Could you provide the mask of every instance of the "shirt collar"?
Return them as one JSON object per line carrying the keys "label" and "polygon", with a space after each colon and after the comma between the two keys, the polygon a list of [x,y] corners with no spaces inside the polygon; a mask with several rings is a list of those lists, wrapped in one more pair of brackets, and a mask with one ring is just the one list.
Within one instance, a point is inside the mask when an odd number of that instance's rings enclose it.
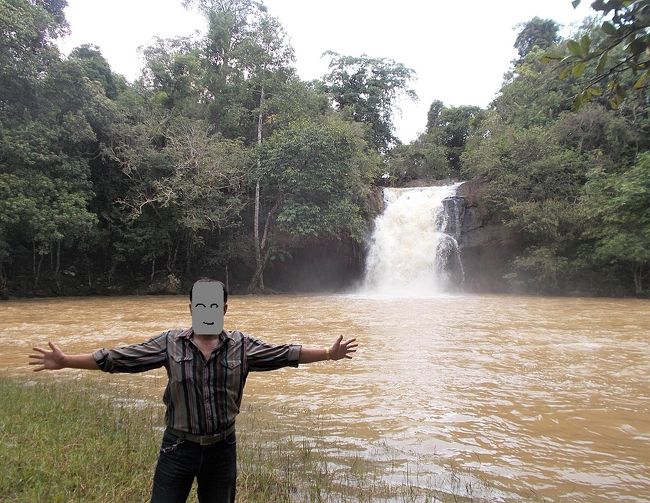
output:
{"label": "shirt collar", "polygon": [[[190,341],[194,336],[194,332],[192,327],[181,331],[176,337],[179,338],[184,338]],[[223,342],[226,338],[230,339],[234,339],[232,332],[229,332],[224,329],[219,335],[219,337]]]}

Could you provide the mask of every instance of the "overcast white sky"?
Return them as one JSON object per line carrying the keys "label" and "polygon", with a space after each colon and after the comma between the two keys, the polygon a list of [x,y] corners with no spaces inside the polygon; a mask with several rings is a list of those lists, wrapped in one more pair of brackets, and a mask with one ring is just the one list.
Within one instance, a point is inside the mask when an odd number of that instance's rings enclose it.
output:
{"label": "overcast white sky", "polygon": [[[419,97],[418,102],[401,102],[402,115],[394,117],[398,136],[405,143],[412,141],[425,127],[428,107],[435,98],[449,106],[470,105],[487,106],[501,85],[502,79],[516,53],[513,48],[516,33],[515,26],[536,16],[553,19],[564,26],[562,34],[567,34],[585,17],[592,14],[587,0],[574,11],[570,0],[465,0],[461,2],[432,0],[264,0],[270,13],[279,18],[290,38],[296,54],[296,67],[301,78],[309,80],[321,77],[327,70],[327,58],[320,58],[324,51],[331,50],[347,55],[391,58],[415,70],[418,78],[412,85]],[[66,14],[72,33],[59,43],[61,49],[66,55],[76,46],[86,43],[98,45],[114,71],[132,81],[139,76],[142,63],[138,47],[148,45],[154,37],[169,37],[204,32],[206,23],[198,13],[185,10],[179,0],[69,0]]]}

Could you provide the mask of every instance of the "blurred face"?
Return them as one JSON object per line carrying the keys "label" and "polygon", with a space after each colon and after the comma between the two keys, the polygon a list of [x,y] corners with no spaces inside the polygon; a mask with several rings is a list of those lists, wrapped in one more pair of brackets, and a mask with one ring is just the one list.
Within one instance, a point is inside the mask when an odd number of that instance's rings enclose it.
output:
{"label": "blurred face", "polygon": [[217,282],[196,282],[193,287],[192,292],[191,312],[192,316],[192,327],[195,333],[201,335],[217,335],[222,332],[224,323],[224,293],[222,284]]}

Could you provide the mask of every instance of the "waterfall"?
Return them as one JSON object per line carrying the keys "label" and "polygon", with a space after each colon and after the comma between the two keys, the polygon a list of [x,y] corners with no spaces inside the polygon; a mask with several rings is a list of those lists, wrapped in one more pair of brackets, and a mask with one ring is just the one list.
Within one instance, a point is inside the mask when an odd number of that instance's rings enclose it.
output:
{"label": "waterfall", "polygon": [[367,259],[364,283],[362,289],[365,293],[395,296],[418,296],[436,294],[458,290],[464,279],[464,274],[458,246],[464,209],[464,200],[455,195],[459,184],[445,186],[395,189],[384,188],[384,212],[376,218]]}

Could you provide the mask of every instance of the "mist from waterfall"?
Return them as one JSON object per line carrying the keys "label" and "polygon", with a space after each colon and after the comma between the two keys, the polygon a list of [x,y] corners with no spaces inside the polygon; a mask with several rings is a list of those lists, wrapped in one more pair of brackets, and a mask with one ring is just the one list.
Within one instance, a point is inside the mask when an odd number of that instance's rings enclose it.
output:
{"label": "mist from waterfall", "polygon": [[455,195],[460,183],[447,186],[408,188],[384,188],[385,211],[376,218],[366,263],[365,278],[360,293],[391,296],[427,296],[458,291],[464,279],[458,244],[461,229],[462,203]]}

